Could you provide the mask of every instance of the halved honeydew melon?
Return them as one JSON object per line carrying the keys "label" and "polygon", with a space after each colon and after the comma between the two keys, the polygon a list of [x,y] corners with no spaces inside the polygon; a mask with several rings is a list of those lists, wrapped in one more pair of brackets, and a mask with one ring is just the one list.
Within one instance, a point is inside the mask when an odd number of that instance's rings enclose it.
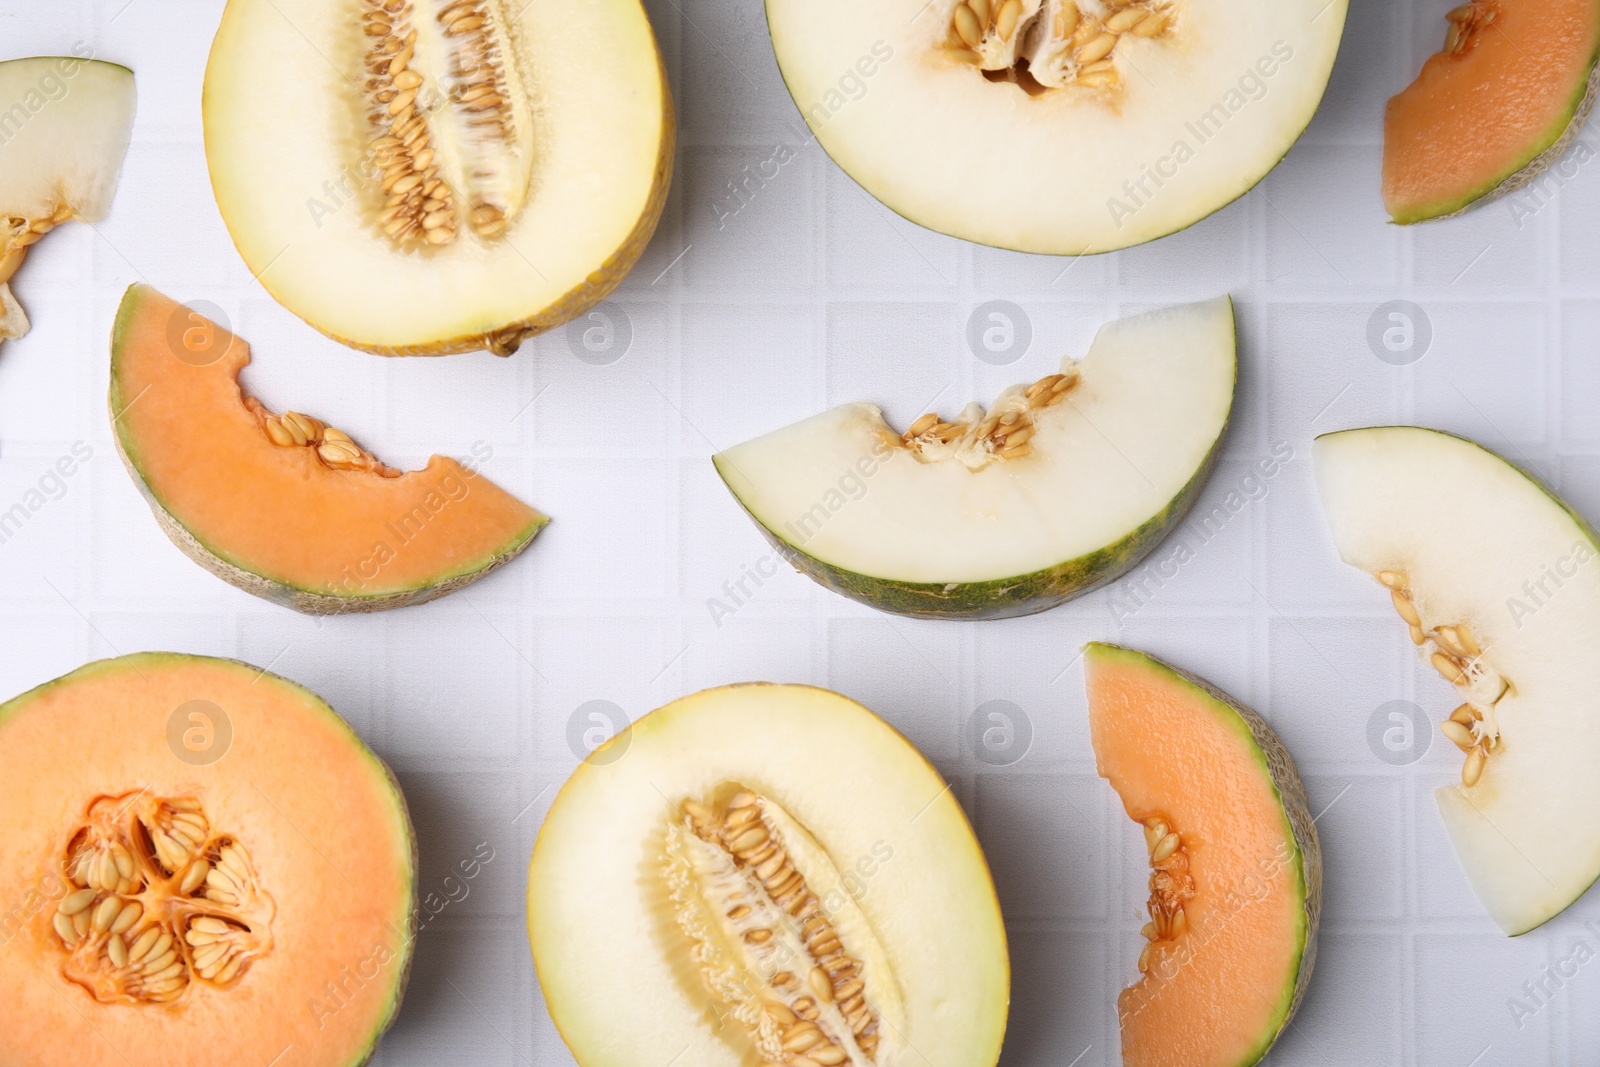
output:
{"label": "halved honeydew melon", "polygon": [[1600,84],[1600,11],[1591,0],[1472,0],[1449,11],[1443,50],[1428,59],[1416,81],[1391,99],[1386,107],[1383,167],[1383,198],[1394,222],[1405,224],[1456,215],[1480,201],[1513,192],[1533,180],[1565,151],[1589,112]]}
{"label": "halved honeydew melon", "polygon": [[891,0],[867,5],[850,0],[766,0],[767,16],[776,56],[790,93],[824,150],[872,195],[909,220],[956,237],[1027,252],[1079,255],[1127,247],[1182,229],[1242,196],[1283,157],[1311,120],[1326,86],[1345,23],[1346,0]]}
{"label": "halved honeydew melon", "polygon": [[643,1067],[672,1060],[701,1067],[844,1065],[848,1067],[991,1067],[997,1062],[1008,1010],[1009,970],[1004,928],[986,863],[964,815],[941,777],[904,738],[865,708],[832,692],[798,685],[741,685],[711,690],[675,701],[634,723],[583,762],[558,794],[541,829],[529,867],[528,926],[537,972],[551,1016],[581,1067]]}
{"label": "halved honeydew melon", "polygon": [[1102,326],[1083,361],[1063,360],[1060,373],[1004,391],[987,412],[974,403],[949,422],[926,414],[900,435],[888,427],[878,407],[865,403],[846,405],[729,449],[713,458],[719,474],[769,540],[797,569],[837,592],[883,610],[922,617],[1000,618],[1042,611],[1111,581],[1138,563],[1189,510],[1215,461],[1232,407],[1237,363],[1232,302],[1226,297],[1141,314]]}
{"label": "halved honeydew melon", "polygon": [[386,355],[432,355],[486,348],[507,355],[525,338],[575,318],[609,294],[641,255],[664,205],[673,157],[674,126],[669,92],[654,36],[639,0],[229,0],[213,45],[206,75],[203,111],[208,162],[219,207],[242,257],[274,297],[310,324],[351,346]]}
{"label": "halved honeydew melon", "polygon": [[27,58],[0,62],[0,341],[22,338],[29,330],[29,321],[8,286],[30,247],[57,226],[69,220],[100,221],[109,210],[131,134],[136,94],[132,71],[114,64],[68,56]]}
{"label": "halved honeydew melon", "polygon": [[416,848],[405,801],[389,770],[323,700],[292,682],[239,662],[169,653],[145,653],[92,663],[0,705],[0,1037],[0,1059],[10,1067],[156,1067],[290,1063],[311,1067],[359,1067],[398,1011],[412,955],[416,906]]}
{"label": "halved honeydew melon", "polygon": [[1600,553],[1592,527],[1544,486],[1491,451],[1450,434],[1416,427],[1382,427],[1331,433],[1316,439],[1313,455],[1319,491],[1341,558],[1375,576],[1407,625],[1420,654],[1456,686],[1460,703],[1440,729],[1464,752],[1461,780],[1435,793],[1446,829],[1475,892],[1497,924],[1511,936],[1531,930],[1565,910],[1600,874],[1600,715],[1600,662],[1590,644],[1600,639]]}
{"label": "halved honeydew melon", "polygon": [[1247,1067],[1260,1061],[1288,1023],[1306,991],[1314,961],[1321,902],[1321,855],[1316,830],[1296,765],[1265,720],[1208,683],[1142,652],[1091,642],[1084,654],[1092,742],[1099,772],[1114,787],[1130,817],[1142,824],[1151,870],[1147,943],[1138,961],[1141,978],[1118,997],[1123,1061],[1129,1067]]}
{"label": "halved honeydew melon", "polygon": [[257,596],[312,614],[367,612],[424,602],[471,584],[525,550],[548,519],[455,459],[433,455],[422,470],[402,472],[387,466],[337,428],[295,411],[276,415],[242,391],[237,376],[250,361],[249,347],[226,330],[145,285],[132,285],[123,298],[112,336],[110,407],[119,452],[166,534],[186,555],[225,581]]}

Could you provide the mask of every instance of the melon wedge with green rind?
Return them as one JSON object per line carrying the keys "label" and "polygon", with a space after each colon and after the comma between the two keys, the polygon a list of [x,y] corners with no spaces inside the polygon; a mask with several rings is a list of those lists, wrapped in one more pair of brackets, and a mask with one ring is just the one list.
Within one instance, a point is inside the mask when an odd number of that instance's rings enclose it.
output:
{"label": "melon wedge with green rind", "polygon": [[1453,216],[1482,201],[1511,193],[1533,181],[1568,149],[1593,105],[1600,78],[1600,6],[1592,0],[1476,0],[1452,10],[1445,49],[1429,58],[1415,82],[1390,100],[1385,113],[1383,197],[1394,222],[1406,224]]}
{"label": "melon wedge with green rind", "polygon": [[[887,612],[927,618],[1002,618],[1040,612],[1110,582],[1136,565],[1180,520],[1198,496],[1216,459],[1232,408],[1238,366],[1232,300],[1222,298],[1143,313],[1102,327],[1084,360],[1062,362],[1063,381],[1075,380],[1056,401],[1040,409],[1022,385],[1006,390],[987,413],[975,404],[943,426],[966,426],[963,436],[941,445],[937,427],[909,441],[889,428],[877,406],[848,404],[724,451],[713,458],[720,476],[772,545],[798,570],[836,592]],[[985,424],[1012,415],[1033,422],[1016,456],[982,438]]]}
{"label": "melon wedge with green rind", "polygon": [[1143,652],[1092,642],[1084,653],[1091,736],[1098,771],[1115,788],[1129,816],[1144,826],[1152,866],[1149,941],[1140,961],[1141,978],[1119,996],[1123,1062],[1128,1067],[1247,1067],[1260,1061],[1280,1035],[1305,995],[1314,963],[1321,904],[1321,853],[1314,822],[1295,763],[1265,720],[1211,684]]}
{"label": "melon wedge with green rind", "polygon": [[1435,744],[1457,758],[1459,770],[1434,796],[1466,878],[1494,921],[1510,936],[1530,931],[1567,909],[1600,875],[1600,735],[1600,659],[1592,651],[1600,636],[1600,540],[1588,522],[1535,477],[1471,440],[1420,427],[1393,426],[1348,430],[1319,436],[1313,450],[1318,489],[1341,559],[1379,578],[1373,598],[1408,605],[1419,621],[1412,638],[1426,664],[1461,664],[1462,679],[1451,688],[1429,685],[1421,696],[1443,721],[1458,706],[1472,734],[1469,745],[1487,751],[1480,773],[1469,785],[1468,756],[1447,744]]}
{"label": "melon wedge with green rind", "polygon": [[249,346],[214,322],[144,285],[133,285],[124,296],[112,335],[110,406],[118,449],[162,529],[183,553],[225,581],[262,598],[311,614],[367,612],[421,603],[478,581],[525,550],[548,519],[475,470],[491,453],[478,452],[469,465],[436,455],[422,469],[403,473],[387,467],[342,434],[338,446],[274,439],[290,413],[277,417],[241,389],[237,376],[250,360]]}

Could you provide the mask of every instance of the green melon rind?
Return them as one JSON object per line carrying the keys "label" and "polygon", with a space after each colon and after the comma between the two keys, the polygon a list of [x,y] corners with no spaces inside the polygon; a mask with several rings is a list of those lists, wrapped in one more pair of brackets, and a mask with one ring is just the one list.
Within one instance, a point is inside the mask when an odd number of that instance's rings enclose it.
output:
{"label": "green melon rind", "polygon": [[36,686],[0,704],[0,725],[22,713],[37,699],[53,691],[96,676],[127,669],[139,671],[141,665],[156,666],[171,664],[204,663],[214,667],[249,673],[253,684],[263,681],[280,686],[313,711],[322,713],[346,733],[350,741],[369,761],[389,789],[396,817],[402,829],[407,856],[406,868],[410,873],[404,911],[390,926],[405,932],[397,951],[400,962],[387,1007],[374,1028],[367,1046],[345,1067],[365,1067],[375,1056],[378,1042],[397,1018],[414,962],[414,917],[418,909],[417,894],[420,871],[416,835],[406,799],[394,772],[323,698],[292,680],[236,659],[169,652],[143,652],[92,661],[59,677]]}
{"label": "green melon rind", "polygon": [[541,513],[507,545],[489,556],[468,562],[422,586],[374,595],[337,594],[302,587],[283,577],[268,574],[225,549],[202,540],[170,512],[165,503],[144,478],[139,465],[139,448],[124,428],[119,415],[137,398],[124,398],[117,372],[118,357],[136,318],[144,294],[155,291],[138,283],[129,286],[119,307],[111,336],[112,364],[109,404],[118,454],[164,533],[185,555],[211,573],[243,591],[305,614],[320,615],[375,612],[427,602],[472,584],[507,563],[526,549],[550,518]]}
{"label": "green melon rind", "polygon": [[[1578,512],[1551,486],[1536,474],[1475,441],[1457,434],[1432,428],[1406,425],[1391,425],[1353,428],[1318,435],[1313,442],[1343,434],[1368,432],[1376,430],[1411,430],[1453,438],[1478,449],[1494,459],[1509,467],[1526,479],[1565,513],[1575,524],[1581,533],[1600,555],[1600,534],[1587,518]],[[1600,870],[1593,879],[1573,895],[1566,905],[1546,917],[1524,928],[1505,932],[1511,937],[1517,937],[1537,929],[1558,916],[1575,903],[1596,884],[1600,882]]]}
{"label": "green melon rind", "polygon": [[1304,997],[1316,959],[1316,941],[1322,903],[1322,864],[1319,840],[1304,785],[1293,758],[1264,718],[1208,681],[1146,653],[1104,642],[1090,642],[1083,647],[1085,659],[1118,660],[1142,670],[1169,675],[1187,684],[1209,703],[1219,718],[1255,749],[1261,770],[1265,771],[1282,811],[1289,840],[1301,862],[1287,865],[1295,873],[1297,897],[1302,901],[1294,982],[1282,992],[1274,1019],[1255,1047],[1237,1067],[1251,1067],[1264,1057],[1288,1025]]}
{"label": "green melon rind", "polygon": [[1470,192],[1427,207],[1416,207],[1391,214],[1391,221],[1402,226],[1457,217],[1481,202],[1486,203],[1517,191],[1531,183],[1562,157],[1583,125],[1600,92],[1600,43],[1588,61],[1588,75],[1574,92],[1565,115],[1546,131],[1514,166]]}
{"label": "green melon rind", "polygon": [[[1283,153],[1232,197],[1186,223],[1176,225],[1171,229],[1130,242],[1099,247],[1086,245],[1079,248],[1026,248],[946,234],[982,246],[1028,254],[1070,256],[1099,255],[1137,247],[1181,232],[1207,219],[1241,199],[1263,181],[1284,160],[1314,119],[1326,94],[1331,75],[1330,67],[1330,77],[1324,81],[1322,90],[1306,121],[1290,140]],[[901,218],[930,232],[943,233],[896,208],[880,198],[837,159],[814,128],[807,122],[811,137],[840,171],[876,201]],[[777,53],[777,42],[771,31],[772,21],[770,11],[774,0],[765,0],[763,10],[768,22],[769,42],[773,46],[774,59],[789,95],[804,120],[806,113]],[[1340,44],[1347,21],[1349,0],[1330,0],[1329,8],[1338,6],[1340,23]],[[1337,58],[1339,44],[1334,49]]]}
{"label": "green melon rind", "polygon": [[[780,556],[800,573],[838,594],[888,613],[927,619],[978,620],[1013,618],[1042,612],[1108,584],[1138,565],[1180,522],[1198,498],[1216,462],[1227,427],[1227,423],[1187,485],[1163,509],[1114,544],[1057,565],[1015,577],[967,583],[920,583],[873,577],[839,567],[809,555],[764,524],[740,499],[739,503]],[[720,476],[733,492],[719,457],[712,457]]]}

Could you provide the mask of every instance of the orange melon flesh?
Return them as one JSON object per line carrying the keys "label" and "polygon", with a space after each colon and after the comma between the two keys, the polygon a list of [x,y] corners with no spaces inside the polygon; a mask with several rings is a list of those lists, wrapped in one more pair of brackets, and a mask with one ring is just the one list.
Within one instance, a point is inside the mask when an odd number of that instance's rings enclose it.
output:
{"label": "orange melon flesh", "polygon": [[1128,1067],[1229,1067],[1257,1062],[1288,1020],[1308,939],[1300,849],[1262,750],[1234,707],[1165,665],[1138,652],[1096,644],[1085,653],[1091,734],[1098,770],[1118,793],[1129,816],[1140,822],[1161,816],[1179,833],[1188,852],[1196,895],[1184,905],[1188,929],[1174,940],[1153,942],[1149,973],[1119,996],[1123,1058]]}
{"label": "orange melon flesh", "polygon": [[[235,661],[150,652],[94,663],[0,705],[0,902],[0,1055],[7,1067],[190,1067],[273,1063],[274,1067],[347,1067],[364,1062],[398,1006],[410,958],[415,855],[406,805],[387,770],[325,702],[295,684]],[[275,901],[271,946],[230,988],[193,983],[172,1003],[105,1003],[61,975],[65,951],[51,924],[63,892],[62,855],[90,800],[145,789],[151,797],[193,796],[215,828],[247,846],[262,888]],[[169,716],[194,699],[222,708],[232,725],[232,744],[209,766],[178,759],[168,741]]]}
{"label": "orange melon flesh", "polygon": [[1444,51],[1429,58],[1415,82],[1391,99],[1386,110],[1382,183],[1385,204],[1395,222],[1409,223],[1452,213],[1492,192],[1555,145],[1577,120],[1600,45],[1600,14],[1591,0],[1478,0],[1480,9],[1495,12],[1493,21],[1473,32],[1462,52]]}
{"label": "orange melon flesh", "polygon": [[286,600],[301,592],[353,599],[375,599],[431,589],[487,570],[523,549],[547,520],[543,515],[449,457],[433,456],[424,469],[389,478],[370,471],[336,470],[324,464],[310,447],[280,447],[266,435],[262,413],[247,406],[237,376],[250,361],[249,345],[212,323],[215,337],[198,359],[179,342],[186,330],[205,330],[207,321],[147,286],[134,285],[125,296],[114,330],[111,402],[119,444],[150,498],[207,550],[229,565],[263,579]]}

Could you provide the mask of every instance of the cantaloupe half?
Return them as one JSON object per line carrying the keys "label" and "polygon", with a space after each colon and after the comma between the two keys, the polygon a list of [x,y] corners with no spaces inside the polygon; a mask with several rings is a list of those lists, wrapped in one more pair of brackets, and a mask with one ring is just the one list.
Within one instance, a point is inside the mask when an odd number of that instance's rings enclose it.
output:
{"label": "cantaloupe half", "polygon": [[365,1062],[398,1009],[412,953],[416,853],[405,802],[389,771],[324,701],[298,685],[243,663],[167,653],[148,653],[95,662],[0,705],[0,1061],[11,1067],[204,1067],[270,1063],[277,1067],[354,1067]]}
{"label": "cantaloupe half", "polygon": [[1142,977],[1118,997],[1123,1059],[1129,1067],[1247,1067],[1260,1061],[1288,1023],[1305,992],[1314,961],[1321,896],[1321,859],[1316,831],[1296,765],[1263,718],[1209,684],[1145,653],[1094,642],[1084,650],[1092,741],[1099,772],[1115,788],[1129,816],[1142,825],[1152,867],[1145,948],[1138,961]]}
{"label": "cantaloupe half", "polygon": [[350,345],[384,355],[433,355],[483,348],[506,355],[528,337],[577,317],[610,293],[642,254],[664,207],[674,153],[673,106],[656,43],[641,0],[228,0],[207,66],[203,105],[206,152],[218,205],[243,260],[275,298],[314,327]]}
{"label": "cantaloupe half", "polygon": [[551,1016],[581,1067],[642,1067],[670,1063],[708,1067],[991,1067],[997,1062],[1008,1010],[1009,972],[1005,935],[989,872],[975,837],[945,781],[903,737],[858,703],[824,690],[795,685],[739,685],[682,698],[638,720],[581,763],[555,799],[536,842],[529,873],[528,923],[535,964]]}
{"label": "cantaloupe half", "polygon": [[100,221],[109,210],[132,131],[136,95],[133,73],[119,65],[71,56],[46,56],[0,62],[0,341],[20,338],[28,332],[29,320],[9,287],[29,248],[59,225],[69,220]]}
{"label": "cantaloupe half", "polygon": [[1442,733],[1461,750],[1459,775],[1434,793],[1446,831],[1472,887],[1496,923],[1511,936],[1528,931],[1560,914],[1600,877],[1600,657],[1590,651],[1600,636],[1600,541],[1587,521],[1540,482],[1486,448],[1450,434],[1419,427],[1393,426],[1343,431],[1320,436],[1313,447],[1317,485],[1340,557],[1378,579],[1374,593],[1392,602],[1421,658],[1455,688],[1454,711],[1439,710]]}
{"label": "cantaloupe half", "polygon": [[1591,0],[1472,0],[1450,11],[1444,49],[1427,60],[1417,81],[1391,99],[1386,110],[1382,182],[1384,203],[1396,223],[1412,223],[1456,214],[1481,200],[1520,189],[1563,154],[1594,102],[1600,53],[1600,8]]}
{"label": "cantaloupe half", "polygon": [[112,337],[110,407],[118,449],[165,532],[193,560],[240,589],[307,613],[324,614],[381,610],[425,601],[465,587],[525,550],[547,518],[453,458],[433,456],[423,469],[404,473],[386,466],[334,427],[292,411],[276,416],[242,390],[237,375],[250,361],[249,347],[224,329],[145,285],[133,285],[122,299]]}

